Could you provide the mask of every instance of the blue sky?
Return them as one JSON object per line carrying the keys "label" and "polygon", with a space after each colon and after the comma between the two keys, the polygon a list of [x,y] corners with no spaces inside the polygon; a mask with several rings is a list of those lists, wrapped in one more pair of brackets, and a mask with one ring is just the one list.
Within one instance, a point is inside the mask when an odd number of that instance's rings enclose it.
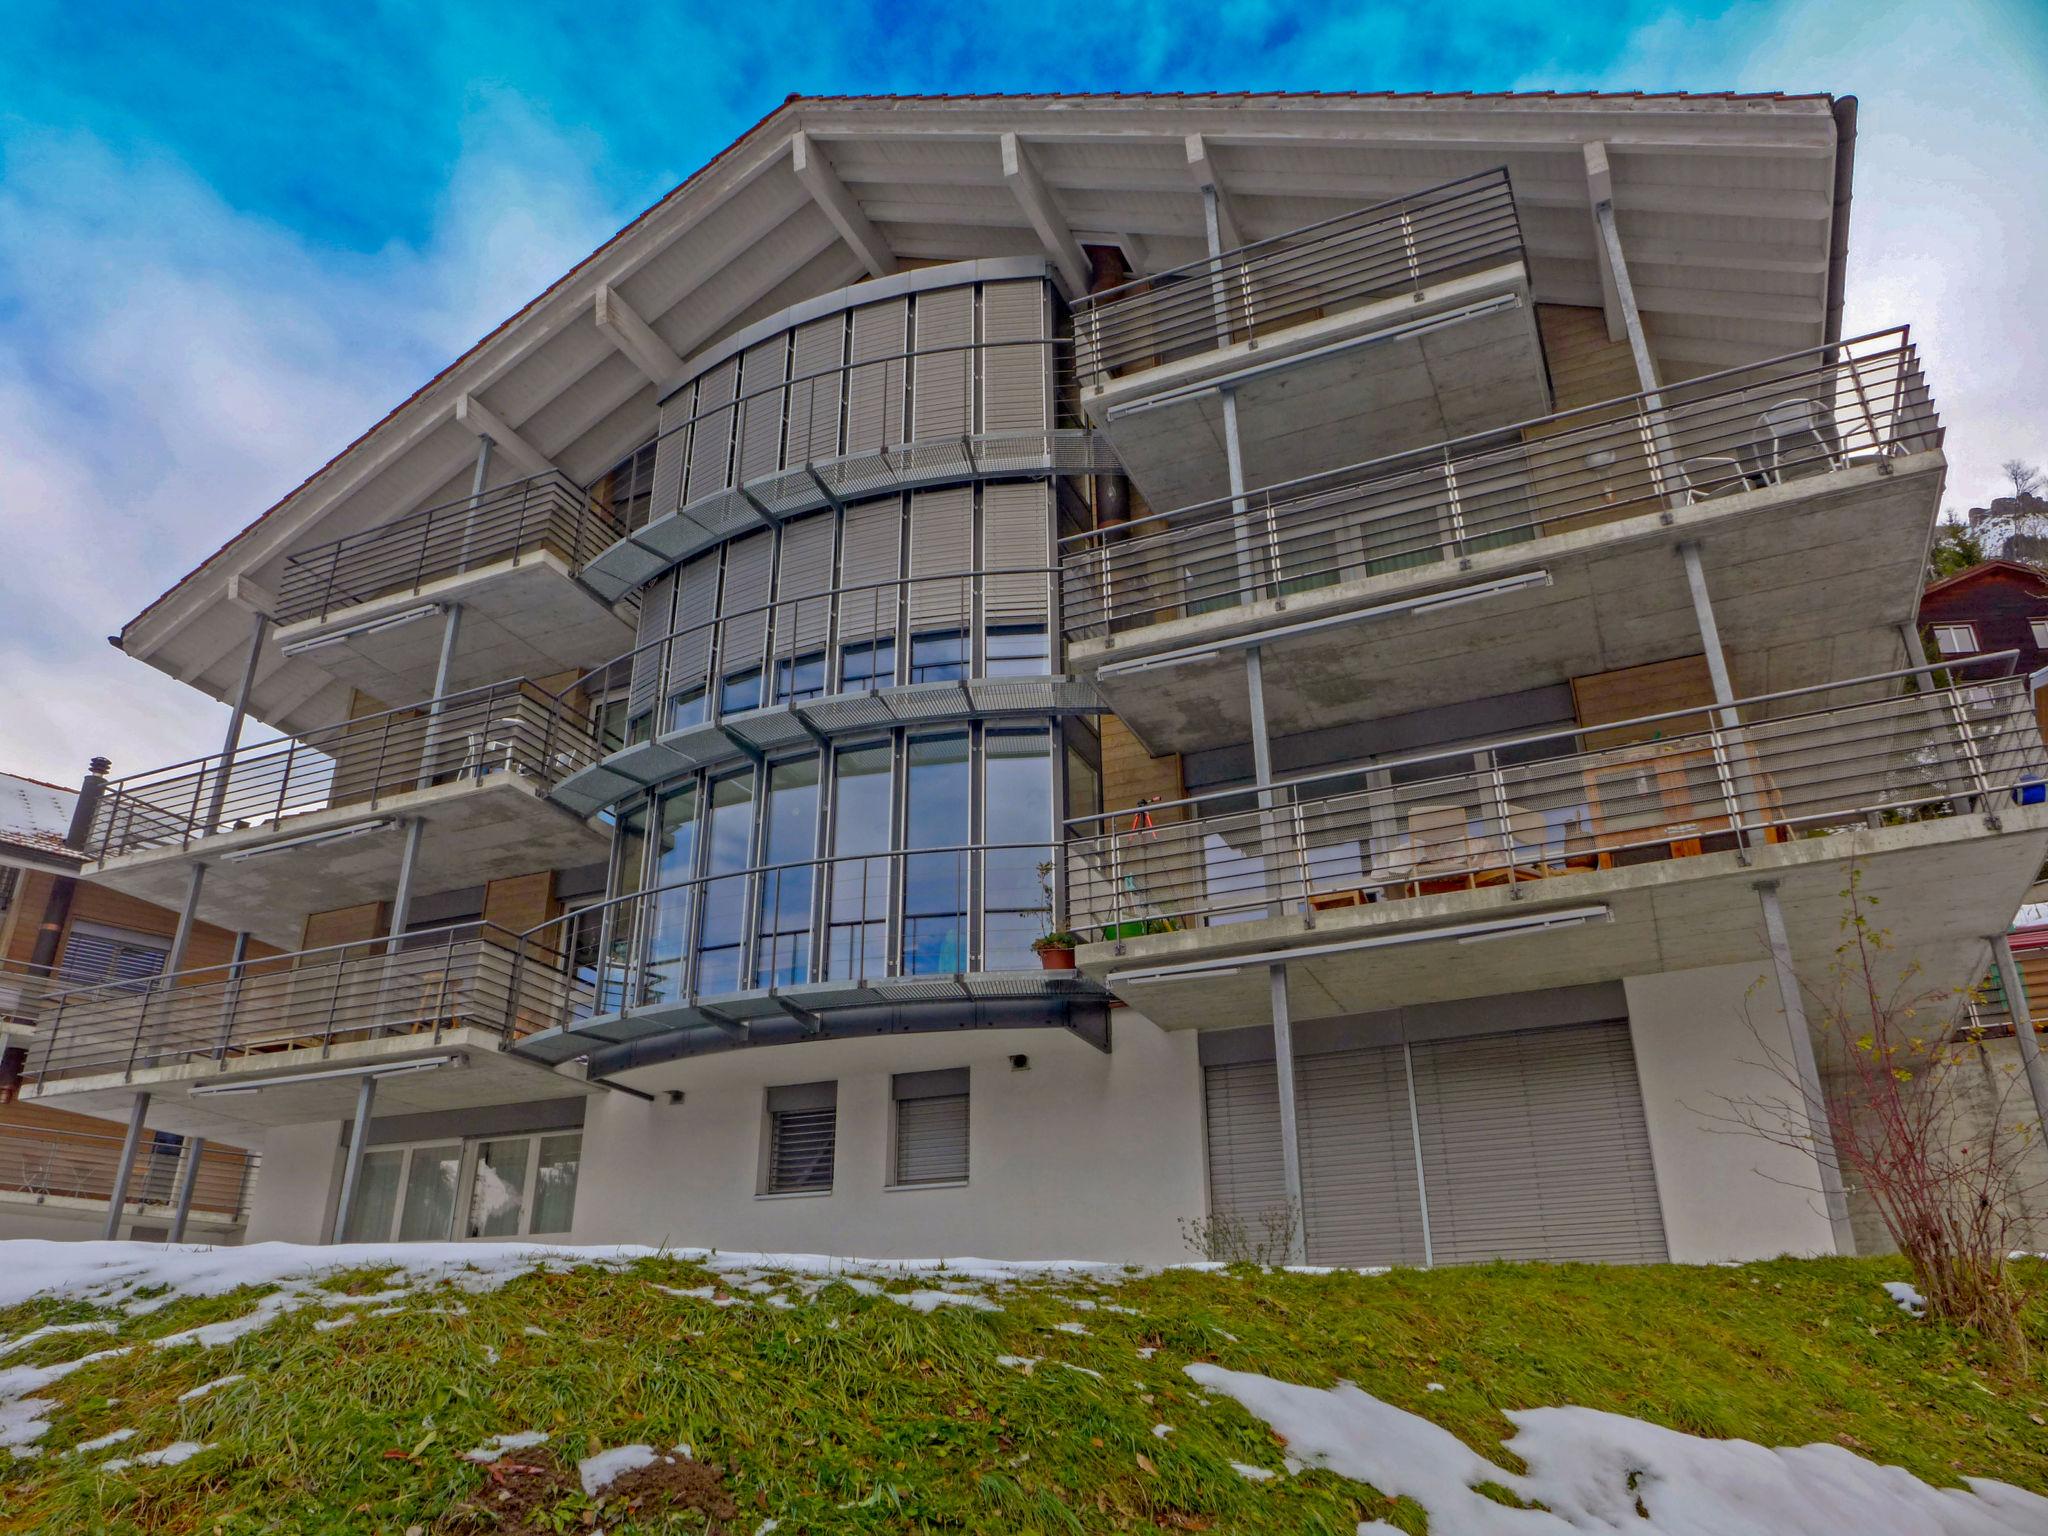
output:
{"label": "blue sky", "polygon": [[1949,500],[1959,508],[1990,496],[2001,458],[2047,459],[2048,5],[2010,0],[1772,0],[1695,4],[1367,5],[1014,3],[679,6],[611,4],[148,4],[0,0],[0,456],[0,766],[69,782],[99,750],[134,770],[216,746],[221,713],[205,699],[113,651],[102,638],[405,394],[791,93],[1021,89],[1786,89],[1856,93],[1863,101],[1847,324],[1857,330],[1909,319],[1928,354],[1954,457]]}

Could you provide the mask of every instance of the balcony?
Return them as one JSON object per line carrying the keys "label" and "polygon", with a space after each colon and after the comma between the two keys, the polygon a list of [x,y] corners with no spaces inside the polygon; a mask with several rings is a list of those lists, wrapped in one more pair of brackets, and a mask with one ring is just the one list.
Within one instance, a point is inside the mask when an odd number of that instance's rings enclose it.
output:
{"label": "balcony", "polygon": [[582,669],[630,643],[631,619],[578,579],[583,566],[627,531],[585,492],[555,471],[421,511],[289,556],[278,587],[277,639],[288,654],[308,657],[332,676],[380,699],[416,697],[432,685],[441,641],[440,624],[425,622],[433,604],[460,603],[465,613],[449,685],[462,689],[512,675],[544,676]]}
{"label": "balcony", "polygon": [[549,1028],[523,1041],[520,1051],[551,1063],[665,1036],[668,1056],[821,1038],[972,1027],[1064,1027],[1107,1050],[1106,994],[1077,970],[1045,970],[1030,949],[1031,941],[1054,926],[1047,888],[1056,849],[1049,843],[985,843],[805,859],[706,874],[627,895],[528,931],[525,942],[539,952],[585,954]]}
{"label": "balcony", "polygon": [[2048,847],[2047,764],[2026,679],[1950,684],[1939,671],[1921,669],[1740,701],[1731,712],[1697,710],[1510,738],[1277,782],[1266,798],[1248,788],[1075,824],[1065,858],[1073,926],[1097,941],[1081,951],[1082,968],[1165,1027],[1226,1027],[1264,1016],[1265,963],[1289,961],[1302,1016],[1326,1016],[1718,964],[1759,955],[1755,880],[1778,879],[1796,951],[1819,960],[1838,944],[1846,861],[1859,863],[1902,947],[1937,973],[1945,958],[1980,966],[1982,935],[2000,932]]}
{"label": "balcony", "polygon": [[[99,1131],[0,1121],[0,1219],[19,1216],[27,1207],[53,1222],[54,1230],[42,1235],[98,1235],[120,1166],[124,1137],[119,1131]],[[218,1240],[243,1225],[259,1159],[235,1146],[208,1145],[195,1172],[188,1231],[196,1241]],[[139,1221],[170,1223],[189,1146],[164,1150],[145,1144],[131,1165],[126,1207]]]}
{"label": "balcony", "polygon": [[404,824],[424,823],[414,888],[431,891],[547,868],[571,867],[604,858],[610,836],[548,801],[546,792],[596,759],[596,728],[584,713],[529,679],[517,679],[363,717],[302,735],[244,745],[229,759],[217,754],[116,780],[100,803],[88,843],[97,882],[174,909],[182,905],[195,860],[208,866],[198,917],[288,948],[298,943],[306,914],[390,898],[397,877]]}
{"label": "balcony", "polygon": [[1228,492],[1223,390],[1235,399],[1246,484],[1274,484],[1416,442],[1439,440],[1542,414],[1551,403],[1519,226],[1507,172],[1497,170],[1422,191],[1080,299],[1074,309],[1082,404],[1153,506],[1178,506]]}
{"label": "balcony", "polygon": [[1265,650],[1269,721],[1275,734],[1392,715],[1699,651],[1700,641],[1677,541],[1697,543],[1724,642],[1735,664],[1784,687],[1877,669],[1896,658],[1896,626],[1916,616],[1923,552],[1939,507],[1942,430],[1908,332],[1896,329],[1347,468],[1239,498],[1211,501],[1063,540],[1063,611],[1072,669],[1095,678],[1106,702],[1157,752],[1243,742],[1250,731],[1240,648],[1255,641]]}
{"label": "balcony", "polygon": [[125,1114],[136,1091],[152,1091],[151,1126],[218,1139],[247,1139],[274,1125],[348,1117],[363,1072],[380,1073],[379,1113],[396,1114],[580,1095],[592,1091],[576,1079],[547,1072],[508,1053],[512,1042],[562,1016],[572,984],[553,957],[496,925],[472,922],[406,935],[394,954],[378,939],[55,994],[47,1000],[28,1066],[35,1081],[24,1097],[90,1113]]}

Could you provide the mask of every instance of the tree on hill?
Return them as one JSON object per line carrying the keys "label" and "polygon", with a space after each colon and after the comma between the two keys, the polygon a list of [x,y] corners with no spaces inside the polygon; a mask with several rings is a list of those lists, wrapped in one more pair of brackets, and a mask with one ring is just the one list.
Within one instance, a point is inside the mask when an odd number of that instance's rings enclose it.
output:
{"label": "tree on hill", "polygon": [[1980,536],[1967,524],[1951,515],[1938,525],[1935,540],[1930,553],[1930,579],[1938,580],[1984,562],[1987,558]]}

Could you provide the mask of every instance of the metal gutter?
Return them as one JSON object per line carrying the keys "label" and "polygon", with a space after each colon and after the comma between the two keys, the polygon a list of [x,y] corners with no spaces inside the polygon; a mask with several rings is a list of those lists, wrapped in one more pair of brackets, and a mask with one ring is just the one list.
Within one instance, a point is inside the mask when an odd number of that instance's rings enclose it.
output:
{"label": "metal gutter", "polygon": [[1845,303],[1846,267],[1859,100],[1852,95],[1835,99],[1831,104],[1837,132],[1824,334],[1824,342],[1831,347],[1841,339]]}

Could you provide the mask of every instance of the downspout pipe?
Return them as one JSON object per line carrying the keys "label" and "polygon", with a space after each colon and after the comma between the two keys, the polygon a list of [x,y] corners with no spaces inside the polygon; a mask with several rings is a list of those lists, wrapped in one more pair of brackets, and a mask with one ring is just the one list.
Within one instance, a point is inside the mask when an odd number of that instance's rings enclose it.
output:
{"label": "downspout pipe", "polygon": [[1837,130],[1826,303],[1823,341],[1829,348],[1840,342],[1843,329],[1850,216],[1858,116],[1858,99],[1852,95],[1833,99],[1832,110]]}

